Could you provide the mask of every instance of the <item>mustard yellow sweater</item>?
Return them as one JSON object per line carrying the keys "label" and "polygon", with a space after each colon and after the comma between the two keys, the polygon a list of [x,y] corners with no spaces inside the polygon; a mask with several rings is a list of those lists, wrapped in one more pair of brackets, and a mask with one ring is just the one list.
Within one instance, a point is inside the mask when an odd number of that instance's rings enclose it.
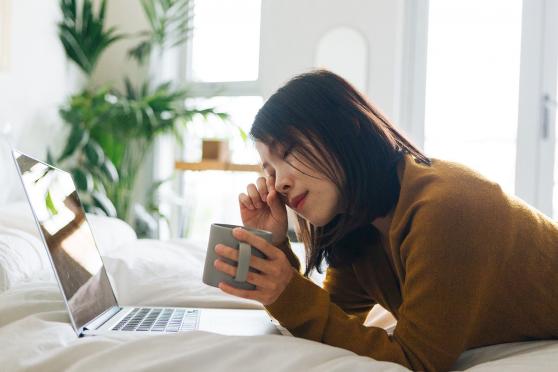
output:
{"label": "mustard yellow sweater", "polygon": [[[518,199],[504,193],[499,186],[462,165],[434,159],[432,166],[417,164],[409,155],[398,166],[401,190],[385,246],[369,246],[365,257],[346,267],[328,268],[323,289],[297,273],[276,302],[266,307],[270,314],[295,335],[346,349],[378,360],[395,362],[415,370],[442,371],[450,369],[462,352],[469,349],[492,344],[558,337],[558,224]],[[377,303],[390,311],[398,321],[392,336],[380,328],[363,326],[365,315]]]}

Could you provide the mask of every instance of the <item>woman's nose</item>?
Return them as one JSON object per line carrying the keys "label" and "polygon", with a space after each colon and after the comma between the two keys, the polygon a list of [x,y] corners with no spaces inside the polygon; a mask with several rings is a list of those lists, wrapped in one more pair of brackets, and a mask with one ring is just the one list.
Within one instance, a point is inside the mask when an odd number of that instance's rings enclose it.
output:
{"label": "woman's nose", "polygon": [[290,182],[284,177],[276,177],[275,187],[278,192],[284,194],[285,194],[290,190],[291,186]]}

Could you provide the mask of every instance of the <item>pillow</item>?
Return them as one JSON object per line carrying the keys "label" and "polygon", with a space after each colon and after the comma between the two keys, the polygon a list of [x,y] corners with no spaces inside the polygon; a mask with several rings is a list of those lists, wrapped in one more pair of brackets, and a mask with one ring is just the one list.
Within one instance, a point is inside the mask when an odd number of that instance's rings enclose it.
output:
{"label": "pillow", "polygon": [[2,132],[0,127],[0,169],[2,169],[2,185],[0,188],[0,206],[8,202],[8,201],[19,200],[24,200],[24,195],[23,188],[17,174],[17,172],[11,153],[10,139]]}
{"label": "pillow", "polygon": [[101,253],[102,254],[121,247],[123,245],[129,242],[137,240],[137,235],[131,226],[124,221],[116,218],[91,214],[86,214],[87,220],[91,227],[95,241]]}
{"label": "pillow", "polygon": [[[32,215],[31,210],[27,202],[19,202],[0,207],[0,291],[5,290],[22,281],[41,280],[52,280],[53,274],[46,250]],[[87,214],[87,219],[90,224],[96,242],[101,254],[114,250],[126,243],[137,239],[135,232],[128,224],[118,219]]]}
{"label": "pillow", "polygon": [[8,289],[17,283],[26,281],[39,280],[53,280],[53,274],[46,251],[41,241],[36,237],[26,232],[19,230],[0,226],[0,292]]}

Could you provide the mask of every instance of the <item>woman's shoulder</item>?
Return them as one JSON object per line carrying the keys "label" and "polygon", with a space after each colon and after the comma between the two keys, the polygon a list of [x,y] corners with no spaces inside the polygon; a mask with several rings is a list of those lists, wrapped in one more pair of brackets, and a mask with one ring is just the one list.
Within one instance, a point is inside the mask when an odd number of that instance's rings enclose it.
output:
{"label": "woman's shoulder", "polygon": [[457,197],[462,200],[465,196],[478,197],[490,192],[502,193],[501,187],[495,182],[486,177],[477,171],[461,163],[433,158],[430,165],[418,163],[412,158],[407,157],[405,160],[404,168],[400,175],[401,194],[411,194],[417,197],[430,197],[435,199]]}
{"label": "woman's shoulder", "polygon": [[499,185],[468,166],[455,162],[438,159],[432,159],[431,165],[416,163],[413,158],[406,158],[403,170],[400,174],[400,195],[395,214],[406,215],[411,215],[419,209],[428,211],[435,216],[439,214],[443,218],[447,218],[456,213],[460,215],[466,210],[473,214],[484,213],[505,204],[508,197]]}
{"label": "woman's shoulder", "polygon": [[[488,179],[472,169],[462,164],[432,158],[431,166],[407,161],[402,175],[400,197],[395,210],[390,233],[393,241],[402,242],[414,242],[406,247],[424,246],[433,255],[435,250],[443,257],[451,245],[473,239],[473,235],[488,237],[495,225],[505,224],[511,211],[510,199],[502,190],[498,184]],[[402,248],[401,255],[406,258],[409,252]],[[443,244],[434,244],[437,240]]]}

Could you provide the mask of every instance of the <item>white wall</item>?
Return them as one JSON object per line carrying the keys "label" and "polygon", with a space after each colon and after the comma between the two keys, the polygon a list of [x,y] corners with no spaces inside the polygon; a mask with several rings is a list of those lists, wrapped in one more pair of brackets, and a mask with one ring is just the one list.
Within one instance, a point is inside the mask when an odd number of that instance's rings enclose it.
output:
{"label": "white wall", "polygon": [[[30,0],[11,0],[9,40],[10,52],[7,70],[0,71],[0,133],[8,131],[7,135],[11,145],[34,156],[44,159],[47,146],[58,148],[63,144],[66,132],[58,116],[58,109],[73,87],[72,73],[65,59],[65,54],[57,36],[56,22],[59,18],[58,1]],[[4,170],[1,196],[7,198],[11,196],[21,198],[23,195],[10,158],[4,152],[0,157],[0,167]]]}
{"label": "white wall", "polygon": [[59,18],[58,2],[39,0],[11,0],[10,58],[8,70],[0,72],[0,126],[10,121],[12,127],[12,135],[15,139],[15,144],[23,150],[38,156],[44,156],[48,143],[60,143],[61,131],[61,123],[57,113],[58,108],[72,87],[72,81],[63,50],[57,36],[56,22]]}
{"label": "white wall", "polygon": [[314,65],[317,46],[320,38],[333,28],[341,26],[347,26],[355,29],[364,35],[368,43],[368,85],[365,93],[389,116],[397,122],[399,115],[400,87],[404,9],[404,0],[262,0],[262,21],[260,75],[262,91],[266,98],[295,74],[310,70]]}
{"label": "white wall", "polygon": [[[128,49],[133,48],[139,39],[129,40],[127,39],[118,41],[111,45],[104,53],[101,57],[93,74],[92,79],[94,85],[100,85],[110,83],[122,89],[123,76],[129,76],[133,82],[138,82],[144,72],[127,56]],[[139,0],[108,0],[106,15],[106,27],[116,26],[120,32],[132,35],[136,35],[139,31],[148,30],[148,25],[146,20]]]}

